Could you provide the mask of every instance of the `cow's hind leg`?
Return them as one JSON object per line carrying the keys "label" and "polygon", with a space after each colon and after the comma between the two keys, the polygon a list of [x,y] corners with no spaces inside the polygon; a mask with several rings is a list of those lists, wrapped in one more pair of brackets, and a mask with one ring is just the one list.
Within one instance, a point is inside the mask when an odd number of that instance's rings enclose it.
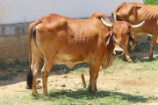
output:
{"label": "cow's hind leg", "polygon": [[48,76],[52,66],[53,65],[48,62],[45,62],[43,67],[41,71],[42,78],[43,86],[43,96],[50,96],[48,95],[47,84]]}
{"label": "cow's hind leg", "polygon": [[41,56],[38,51],[34,44],[32,44],[32,61],[31,68],[33,77],[32,86],[32,94],[35,95],[37,94],[36,85],[36,81],[38,73],[38,71],[40,67],[41,60]]}
{"label": "cow's hind leg", "polygon": [[98,92],[97,91],[97,80],[98,74],[100,67],[100,65],[96,65],[94,62],[93,64],[89,64],[89,69],[90,77],[89,88],[88,86],[89,91],[93,92],[94,93]]}

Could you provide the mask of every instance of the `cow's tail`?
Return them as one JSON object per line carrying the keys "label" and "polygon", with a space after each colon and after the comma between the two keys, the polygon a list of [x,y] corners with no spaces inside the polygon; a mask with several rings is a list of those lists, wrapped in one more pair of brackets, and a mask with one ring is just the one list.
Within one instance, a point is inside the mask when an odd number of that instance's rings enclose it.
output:
{"label": "cow's tail", "polygon": [[27,89],[32,89],[33,73],[32,75],[31,64],[31,40],[33,31],[32,33],[33,29],[33,27],[38,24],[42,22],[42,19],[40,19],[30,24],[29,29],[29,69],[27,75]]}

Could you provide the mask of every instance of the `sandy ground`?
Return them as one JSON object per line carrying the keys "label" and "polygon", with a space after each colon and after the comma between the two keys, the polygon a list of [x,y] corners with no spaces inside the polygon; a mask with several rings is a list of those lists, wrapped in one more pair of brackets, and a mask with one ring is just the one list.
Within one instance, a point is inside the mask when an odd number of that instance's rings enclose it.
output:
{"label": "sandy ground", "polygon": [[[124,70],[113,70],[109,69],[105,71],[107,72],[111,72],[106,74],[105,73],[104,71],[100,71],[99,74],[98,81],[97,79],[97,84],[98,90],[104,90],[117,92],[125,94],[129,94],[133,95],[134,94],[143,95],[141,96],[146,95],[158,97],[158,72],[157,70],[151,71],[134,71],[126,69]],[[76,75],[70,74],[66,74],[62,73],[62,75],[58,75],[51,72],[48,79],[48,89],[64,89],[62,90],[70,89],[74,91],[78,89],[83,88],[82,84],[81,75],[82,74],[74,74]],[[9,95],[26,94],[31,94],[31,90],[27,90],[26,87],[26,74],[22,73],[24,74],[20,74],[11,80],[0,81],[0,97],[11,96]],[[150,105],[148,104],[154,105],[158,105],[158,100],[155,102],[150,102],[150,101],[146,103],[138,103],[141,104],[145,104]],[[42,82],[40,73],[37,80],[39,81],[38,85],[41,86],[42,86]],[[89,82],[89,75],[87,74],[85,74],[85,78],[87,85]],[[38,92],[41,92],[42,90],[43,89],[38,89]]]}
{"label": "sandy ground", "polygon": [[[157,73],[158,75],[158,71],[145,71],[137,72],[126,70],[119,72],[121,71],[114,70],[115,73],[109,74],[105,74],[102,70],[99,74],[97,85],[98,89],[110,91],[113,91],[125,94],[133,94],[137,93],[140,95],[146,95],[157,96],[158,98],[158,81],[157,83],[158,78]],[[50,74],[48,84],[48,89],[61,89],[63,90],[70,89],[74,91],[78,89],[83,88],[82,84],[81,75],[74,75],[66,74],[58,75]],[[25,76],[26,78],[25,74],[15,77],[13,80],[1,81],[0,84],[0,90],[1,92],[0,97],[15,95],[19,94],[31,94],[31,91],[26,89],[25,87],[26,85]],[[85,78],[87,85],[89,81],[89,75],[85,75]],[[39,78],[37,80],[39,81],[38,85],[42,86],[40,75]],[[38,89],[38,92],[41,92],[42,90],[43,89]],[[154,103],[149,103],[155,105],[156,105],[155,101]]]}

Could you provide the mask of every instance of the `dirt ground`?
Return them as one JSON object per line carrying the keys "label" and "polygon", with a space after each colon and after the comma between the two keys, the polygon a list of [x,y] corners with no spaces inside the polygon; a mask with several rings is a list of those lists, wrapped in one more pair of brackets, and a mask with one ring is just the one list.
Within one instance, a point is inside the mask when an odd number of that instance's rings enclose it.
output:
{"label": "dirt ground", "polygon": [[[134,71],[126,69],[124,70],[115,70],[110,69],[106,70],[107,73],[104,72],[106,71],[101,71],[99,72],[99,76],[97,82],[98,92],[100,89],[103,90],[119,92],[126,94],[133,94],[154,96],[158,97],[158,72],[157,70],[151,71]],[[84,87],[82,85],[81,74],[74,74],[76,75],[70,74],[64,74],[64,72],[65,71],[61,70],[57,72],[62,72],[62,75],[59,75],[55,73],[51,72],[48,79],[48,89],[61,89],[63,90],[70,89],[73,91]],[[0,97],[1,97],[20,94],[31,94],[31,90],[26,90],[26,74],[22,73],[24,74],[20,74],[11,80],[0,81],[0,93],[1,91]],[[39,72],[39,75],[37,81],[39,82],[38,85],[41,86],[42,86],[41,74]],[[85,74],[85,78],[87,85],[89,82],[89,75],[87,74]],[[146,104],[157,105],[158,105],[158,102],[149,102]],[[42,89],[38,89],[38,92],[42,92]]]}
{"label": "dirt ground", "polygon": [[[157,96],[158,98],[158,84],[157,82],[158,78],[157,73],[158,75],[158,71],[153,71],[135,72],[127,70],[123,70],[125,71],[113,71],[116,73],[109,74],[105,74],[102,70],[99,74],[97,85],[98,89],[110,91],[120,92],[126,94],[132,94],[139,93],[139,95],[148,95]],[[74,91],[78,89],[83,88],[82,83],[81,77],[78,73],[78,75],[72,75],[68,74],[58,75],[50,74],[48,84],[48,89],[60,89],[65,90],[70,89]],[[26,87],[26,83],[25,79],[26,75],[24,73],[23,75],[17,76],[12,80],[2,81],[0,83],[0,90],[1,92],[0,97],[15,95],[19,94],[31,94],[31,92],[30,90],[26,90],[25,85]],[[89,80],[89,75],[85,75],[85,78],[87,85]],[[38,85],[42,87],[41,78],[38,78]],[[42,90],[43,89],[38,89],[38,92],[41,92]],[[149,104],[156,105],[156,103],[155,103],[151,103]]]}

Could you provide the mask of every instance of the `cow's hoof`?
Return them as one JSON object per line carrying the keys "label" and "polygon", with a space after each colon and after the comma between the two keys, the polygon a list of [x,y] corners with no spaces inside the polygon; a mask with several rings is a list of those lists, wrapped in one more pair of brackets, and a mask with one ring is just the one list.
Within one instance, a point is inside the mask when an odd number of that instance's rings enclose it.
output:
{"label": "cow's hoof", "polygon": [[129,61],[128,59],[128,63],[132,63],[134,62],[130,59]]}
{"label": "cow's hoof", "polygon": [[149,58],[150,60],[154,60],[156,58],[150,57]]}
{"label": "cow's hoof", "polygon": [[38,96],[38,93],[36,92],[32,92],[33,97],[34,96]]}
{"label": "cow's hoof", "polygon": [[50,97],[48,93],[47,94],[43,94],[43,97]]}
{"label": "cow's hoof", "polygon": [[48,95],[43,95],[43,97],[51,97]]}
{"label": "cow's hoof", "polygon": [[26,87],[26,89],[31,89],[33,88],[29,88],[28,84]]}
{"label": "cow's hoof", "polygon": [[95,94],[98,92],[96,91],[88,90],[91,92]]}
{"label": "cow's hoof", "polygon": [[95,94],[96,92],[97,94],[97,90],[93,90],[88,88],[89,91]]}
{"label": "cow's hoof", "polygon": [[95,94],[98,92],[96,91],[91,92]]}

